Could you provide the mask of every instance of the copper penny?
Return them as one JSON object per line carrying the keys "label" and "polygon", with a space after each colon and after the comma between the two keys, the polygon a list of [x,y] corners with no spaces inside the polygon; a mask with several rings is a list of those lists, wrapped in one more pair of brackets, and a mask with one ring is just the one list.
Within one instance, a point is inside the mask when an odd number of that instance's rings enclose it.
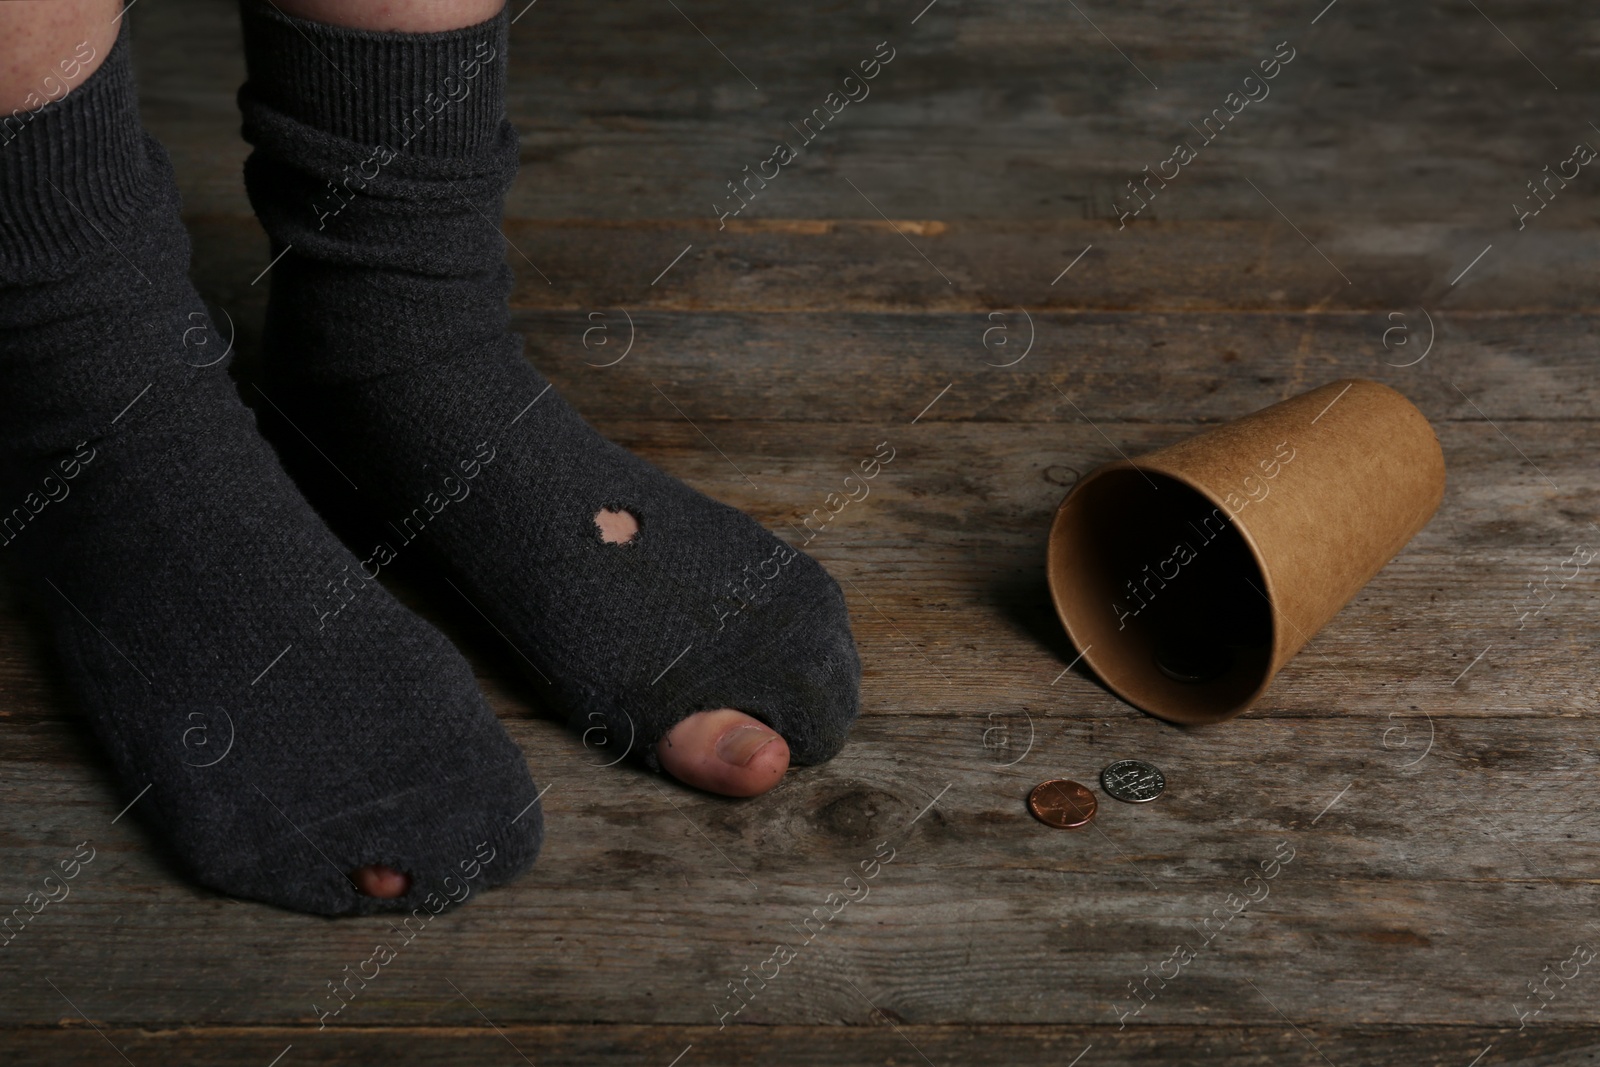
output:
{"label": "copper penny", "polygon": [[1095,795],[1086,787],[1076,782],[1063,779],[1053,779],[1041,783],[1033,789],[1028,798],[1029,808],[1033,815],[1046,824],[1056,828],[1077,828],[1085,826],[1094,818],[1098,805]]}

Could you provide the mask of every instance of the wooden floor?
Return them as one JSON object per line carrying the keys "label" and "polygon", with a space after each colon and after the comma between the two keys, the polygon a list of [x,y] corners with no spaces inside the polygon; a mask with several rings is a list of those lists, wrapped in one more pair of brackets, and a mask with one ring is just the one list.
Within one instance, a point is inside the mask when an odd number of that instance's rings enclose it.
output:
{"label": "wooden floor", "polygon": [[[1569,575],[1574,547],[1600,548],[1596,172],[1585,167],[1536,214],[1528,183],[1600,139],[1595,12],[1577,2],[1207,4],[956,0],[850,4],[540,0],[513,27],[511,106],[524,157],[504,228],[529,355],[601,430],[785,535],[883,441],[897,458],[810,546],[844,587],[865,666],[863,716],[843,754],[751,802],[701,796],[597,759],[526,705],[513,673],[485,646],[468,647],[491,699],[547,792],[548,845],[535,871],[433,924],[322,1030],[311,1006],[384,935],[384,919],[320,920],[211,895],[172,871],[109,774],[13,595],[0,602],[0,900],[9,911],[84,840],[96,858],[0,955],[0,1060],[8,1064],[762,1064],[1439,1064],[1591,1064],[1600,1048],[1600,748],[1596,744],[1596,566]],[[1409,395],[1436,425],[1450,472],[1444,504],[1430,525],[1292,662],[1252,713],[1219,727],[1184,731],[1134,711],[1078,668],[1045,596],[1042,548],[1053,507],[1080,473],[1346,375],[1381,379]],[[247,368],[260,334],[268,248],[242,193],[234,92],[243,74],[232,5],[218,0],[145,0],[133,11],[146,121],[175,157],[205,296],[229,314]],[[1105,801],[1092,831],[1050,831],[1027,815],[1026,792],[1047,776],[1093,780],[1117,757],[1151,759],[1170,791],[1148,807]],[[863,102],[851,104],[735,218],[726,183],[757,167],[861,60],[891,53]],[[1124,229],[1128,181],[1157,166],[1263,59],[1294,58]],[[1141,1001],[1131,994],[1265,861],[1293,853],[1261,899]],[[799,928],[885,840],[895,859],[808,944]],[[728,985],[762,966],[780,941],[799,950],[734,1019]]]}

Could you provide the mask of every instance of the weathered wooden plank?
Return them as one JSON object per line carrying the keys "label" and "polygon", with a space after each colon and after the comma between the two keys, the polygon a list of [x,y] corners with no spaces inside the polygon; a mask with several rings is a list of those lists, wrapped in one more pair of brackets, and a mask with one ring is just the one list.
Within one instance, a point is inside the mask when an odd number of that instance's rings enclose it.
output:
{"label": "weathered wooden plank", "polygon": [[[898,453],[865,502],[841,512],[808,546],[843,578],[880,712],[919,709],[931,681],[949,706],[982,706],[999,679],[1016,700],[1037,700],[1036,687],[1072,658],[1044,594],[1043,539],[1064,482],[1123,451],[1136,454],[1180,437],[1186,429],[1139,423],[1099,430],[1081,422],[1054,427],[949,424],[865,430],[816,424],[719,424],[712,439],[760,486],[752,490],[688,423],[601,424],[622,441],[799,542],[805,518],[880,438],[892,441]],[[1593,707],[1592,676],[1582,654],[1595,607],[1593,578],[1583,575],[1558,592],[1546,610],[1524,621],[1526,583],[1546,577],[1581,542],[1595,540],[1581,503],[1593,429],[1524,422],[1513,427],[1515,448],[1483,422],[1441,424],[1451,481],[1444,507],[1428,528],[1279,678],[1262,708],[1276,714],[1321,714],[1328,686],[1338,686],[1351,706],[1385,714],[1403,701],[1442,714],[1479,714],[1498,706],[1552,710]],[[38,650],[9,626],[6,685],[19,687],[6,712],[15,722],[52,713]],[[1469,677],[1449,684],[1473,657],[1488,645],[1498,645]],[[1556,494],[1514,450],[1525,452],[1566,493]]]}
{"label": "weathered wooden plank", "polygon": [[[962,295],[949,310],[907,312],[895,301],[756,280],[758,271],[732,287],[709,286],[665,307],[628,305],[639,279],[583,276],[582,286],[557,299],[535,278],[522,284],[528,298],[513,319],[533,359],[592,419],[641,418],[661,407],[650,380],[690,389],[707,421],[740,418],[887,421],[884,398],[931,396],[953,381],[961,383],[927,419],[1049,421],[1061,399],[1046,383],[1058,382],[1097,421],[1222,421],[1341,376],[1382,380],[1406,393],[1434,419],[1591,419],[1596,415],[1594,318],[1579,312],[1441,310],[1398,301],[1370,311],[1296,313],[1238,305],[1188,309],[1161,306],[1159,296],[1139,311],[1058,310]],[[265,293],[247,284],[261,269],[246,233],[257,229],[253,221],[198,219],[195,223],[200,278],[234,323],[240,349],[255,358]],[[1589,302],[1586,290],[1561,283],[1571,264],[1558,261],[1550,266],[1552,290]],[[785,294],[774,311],[742,294],[757,283]],[[818,258],[818,280],[837,272],[850,256]],[[808,246],[797,236],[795,245],[770,261],[792,263]],[[863,270],[882,262],[865,256]]]}
{"label": "weathered wooden plank", "polygon": [[[750,486],[686,421],[599,422],[616,439],[798,543],[805,539],[804,521],[880,441],[897,450],[863,502],[845,507],[807,546],[843,581],[865,665],[870,707],[878,714],[918,713],[932,700],[948,709],[987,709],[999,696],[1011,704],[1056,706],[1062,687],[1048,684],[1074,656],[1048,603],[1043,576],[1044,542],[1053,508],[1077,475],[1124,452],[1135,455],[1178,439],[1194,428],[1151,423],[1034,425],[908,422],[925,400],[915,396],[881,426],[800,423],[698,422],[708,414],[680,395],[685,411],[756,484]],[[1594,708],[1592,637],[1596,619],[1595,579],[1585,570],[1563,586],[1560,565],[1580,542],[1600,548],[1588,502],[1597,429],[1592,422],[1506,424],[1511,443],[1487,422],[1439,422],[1449,473],[1446,501],[1431,523],[1277,679],[1256,714],[1318,716],[1328,714],[1327,693],[1339,692],[1341,707],[1379,716],[1413,706],[1434,715],[1552,714]],[[0,620],[0,678],[7,721],[33,721],[62,714],[32,637],[9,611]],[[1554,575],[1547,609],[1523,619],[1534,605],[1526,584]],[[1086,681],[1075,692],[1094,709],[1124,706]],[[495,636],[467,628],[457,639],[484,651],[498,648]],[[1463,678],[1455,679],[1481,651],[1486,654]],[[939,404],[960,404],[954,391]]]}
{"label": "weathered wooden plank", "polygon": [[[509,97],[528,161],[511,206],[523,218],[713,218],[713,205],[783,137],[800,146],[794,127],[882,40],[896,51],[861,103],[849,105],[748,209],[762,218],[877,218],[846,177],[893,218],[1114,219],[1130,200],[1125,183],[1167,158],[1181,137],[1200,151],[1141,218],[1281,220],[1248,177],[1303,229],[1348,216],[1388,223],[1443,219],[1507,232],[1527,182],[1569,155],[1598,99],[1573,46],[1594,23],[1568,3],[1529,4],[1493,12],[1493,23],[1469,5],[1395,10],[1337,8],[1313,27],[1303,4],[1280,2],[1237,13],[1158,1],[1091,13],[1122,54],[1077,13],[1050,2],[992,2],[936,7],[912,26],[918,7],[698,3],[686,10],[727,61],[677,12],[658,4],[534,8],[514,26]],[[233,91],[244,74],[232,8],[168,5],[136,13],[145,121],[174,148],[189,201],[201,211],[244,211]],[[1249,105],[1209,145],[1194,128],[1284,39],[1296,50],[1261,102]],[[1538,224],[1593,224],[1594,199],[1573,189],[1538,218]]]}
{"label": "weathered wooden plank", "polygon": [[1591,1059],[1597,1040],[1591,1028],[1551,1025],[1514,1034],[1495,1028],[1442,1026],[1330,1028],[1278,1026],[1137,1027],[1122,1031],[1101,1027],[981,1026],[946,1027],[906,1024],[886,1016],[855,1025],[728,1027],[593,1025],[486,1025],[478,1018],[454,1027],[400,1027],[320,1032],[284,1027],[103,1028],[100,1035],[80,1023],[49,1029],[0,1031],[0,1048],[16,1067],[59,1067],[103,1064],[112,1056],[107,1040],[136,1063],[205,1063],[223,1067],[261,1067],[292,1044],[291,1056],[311,1055],[320,1063],[364,1065],[396,1061],[417,1067],[452,1067],[463,1062],[517,1064],[519,1054],[548,1067],[602,1063],[619,1067],[661,1067],[681,1055],[683,1065],[853,1067],[931,1062],[969,1064],[1068,1063],[1088,1049],[1082,1064],[1185,1067],[1223,1062],[1241,1067],[1278,1067],[1285,1063],[1322,1063],[1318,1050],[1332,1062],[1413,1067],[1459,1067],[1491,1045],[1495,1051],[1485,1064],[1575,1067]]}
{"label": "weathered wooden plank", "polygon": [[[1315,723],[1251,718],[1206,731],[1184,731],[1131,715],[1065,721],[1040,713],[1035,746],[1008,769],[983,734],[996,720],[935,710],[905,721],[869,716],[833,764],[796,772],[778,791],[748,803],[687,794],[626,768],[596,769],[593,757],[546,722],[509,723],[548,790],[546,852],[533,872],[427,927],[329,1026],[472,1025],[476,1015],[452,996],[451,980],[495,1021],[713,1024],[737,1005],[726,988],[787,943],[796,955],[751,996],[738,1021],[792,1025],[861,1020],[870,1012],[849,982],[908,1023],[1114,1024],[1137,1005],[1130,988],[1186,942],[1198,957],[1158,988],[1133,1024],[1278,1025],[1280,1009],[1303,1024],[1349,1027],[1382,1023],[1518,1026],[1518,1013],[1544,1003],[1538,1022],[1596,1024],[1600,1009],[1582,977],[1531,1002],[1526,987],[1597,937],[1592,876],[1600,845],[1588,819],[1600,786],[1585,723],[1574,717],[1443,722],[1431,750],[1383,736],[1394,723],[1354,715]],[[12,733],[5,776],[9,894],[18,896],[83,838],[100,850],[68,899],[39,915],[4,952],[14,978],[0,1012],[8,1025],[50,1024],[69,1014],[43,978],[73,977],[75,998],[97,1021],[115,1025],[314,1023],[313,1001],[331,1006],[324,983],[370,955],[375,939],[399,940],[379,918],[331,922],[216,898],[172,875],[136,822],[108,823],[123,802],[91,765],[66,758],[86,742],[74,727],[38,726]],[[1170,795],[1142,808],[1106,801],[1092,833],[1052,832],[1029,817],[1022,800],[1038,778],[1062,774],[1090,781],[1102,764],[1130,754],[1150,758],[1168,772]],[[854,905],[827,898],[870,857],[893,857],[852,889]],[[1260,899],[1226,924],[1230,900]],[[1250,992],[1247,979],[1267,991],[1277,1008]]]}
{"label": "weathered wooden plank", "polygon": [[[1346,222],[1313,223],[1310,235],[1332,264],[1281,221],[1154,222],[1120,231],[1111,222],[945,221],[934,215],[895,213],[895,222],[872,218],[748,224],[719,231],[716,222],[630,225],[512,220],[504,225],[520,280],[513,298],[518,306],[572,306],[575,285],[627,307],[953,311],[1014,309],[1269,310],[1349,308],[1410,312],[1420,326],[1419,304],[1436,310],[1589,310],[1595,305],[1592,290],[1566,284],[1572,272],[1593,271],[1593,240],[1585,230],[1541,230],[1503,241],[1461,277],[1492,237],[1474,228]],[[655,279],[688,246],[691,250],[657,283]]]}
{"label": "weathered wooden plank", "polygon": [[[1423,307],[1438,320],[1462,311],[1589,312],[1596,305],[1593,287],[1572,282],[1594,276],[1594,238],[1588,230],[1539,230],[1496,245],[1456,286],[1451,284],[1490,240],[1471,228],[1331,221],[1313,236],[1339,268],[1333,268],[1280,221],[1164,222],[1118,231],[1114,224],[1089,222],[941,221],[926,217],[786,219],[741,225],[671,221],[507,220],[502,229],[515,247],[506,254],[518,277],[512,300],[517,308],[620,313],[727,310],[806,312],[810,323],[844,312],[1013,312],[1147,311],[1371,311],[1374,344],[1389,326],[1406,323],[1420,336],[1427,332]],[[195,274],[206,294],[234,312],[264,305],[263,285],[250,285],[272,257],[257,224],[241,216],[189,215],[195,243]],[[1395,364],[1412,360],[1420,349],[1391,356]]]}
{"label": "weathered wooden plank", "polygon": [[655,389],[666,391],[702,424],[735,420],[887,424],[908,421],[947,386],[953,386],[919,421],[1057,423],[1077,405],[1094,422],[1224,422],[1340,377],[1369,377],[1400,389],[1436,421],[1592,420],[1598,411],[1595,319],[1582,315],[1441,313],[1428,357],[1429,323],[1413,308],[1408,325],[1383,313],[1256,314],[1095,312],[1023,314],[1019,309],[947,314],[629,312],[612,307],[598,312],[519,312],[513,325],[526,337],[529,357],[592,420],[640,419],[672,413]]}

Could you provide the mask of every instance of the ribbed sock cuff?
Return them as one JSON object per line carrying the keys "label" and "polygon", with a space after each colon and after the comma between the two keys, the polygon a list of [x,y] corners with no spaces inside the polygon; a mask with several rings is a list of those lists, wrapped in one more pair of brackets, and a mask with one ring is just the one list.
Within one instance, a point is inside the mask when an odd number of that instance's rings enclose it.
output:
{"label": "ribbed sock cuff", "polygon": [[98,253],[144,211],[158,188],[161,150],[141,129],[131,67],[128,20],[124,19],[117,39],[101,66],[87,79],[60,99],[33,111],[18,110],[0,119],[0,283],[40,281],[62,276],[89,255]]}
{"label": "ribbed sock cuff", "polygon": [[438,157],[464,157],[494,145],[504,113],[504,89],[508,26],[505,10],[481,24],[444,32],[411,34],[342,28],[288,16],[265,0],[246,0],[241,6],[248,80],[240,94],[324,132],[367,146],[384,145],[401,154]]}

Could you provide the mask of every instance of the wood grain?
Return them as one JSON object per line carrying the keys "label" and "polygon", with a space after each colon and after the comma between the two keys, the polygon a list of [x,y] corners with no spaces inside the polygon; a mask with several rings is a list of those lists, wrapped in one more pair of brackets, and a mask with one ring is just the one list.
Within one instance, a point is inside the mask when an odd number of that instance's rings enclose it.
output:
{"label": "wood grain", "polygon": [[[702,489],[741,507],[790,541],[804,544],[803,522],[860,458],[888,439],[897,451],[865,500],[845,508],[807,547],[842,581],[866,664],[869,710],[876,715],[916,712],[934,698],[940,708],[976,709],[1045,699],[1042,689],[1074,657],[1049,606],[1043,579],[1044,541],[1052,511],[1075,475],[1126,452],[1135,455],[1178,439],[1194,428],[1161,424],[909,422],[907,404],[898,426],[789,422],[702,423],[725,460],[688,420],[600,421],[602,430]],[[1339,691],[1342,706],[1380,714],[1414,703],[1433,714],[1481,715],[1574,712],[1593,708],[1592,667],[1583,653],[1597,618],[1594,582],[1586,573],[1554,594],[1547,609],[1523,622],[1527,584],[1557,567],[1577,543],[1596,540],[1585,509],[1596,430],[1592,422],[1508,424],[1512,442],[1483,420],[1438,423],[1449,474],[1445,500],[1433,522],[1311,644],[1271,688],[1261,714],[1323,715],[1329,690]],[[36,678],[43,660],[36,659],[10,674],[37,694],[33,706],[9,704],[12,720],[56,714]],[[1,629],[12,661],[37,654],[13,615]],[[495,639],[468,628],[457,636],[467,647],[494,650]],[[1478,652],[1495,645],[1464,679],[1453,681]]]}
{"label": "wood grain", "polygon": [[311,1035],[291,1028],[216,1027],[131,1029],[102,1027],[103,1036],[80,1024],[58,1038],[37,1031],[18,1035],[16,1067],[51,1067],[64,1061],[99,1062],[114,1055],[105,1042],[111,1041],[136,1063],[204,1062],[222,1067],[260,1067],[292,1045],[286,1058],[313,1054],[319,1063],[360,1065],[396,1061],[427,1067],[462,1063],[515,1064],[527,1061],[558,1067],[605,1062],[631,1067],[660,1067],[675,1059],[735,1067],[792,1064],[819,1067],[903,1067],[907,1064],[996,1062],[1068,1064],[1082,1054],[1081,1064],[1138,1065],[1153,1063],[1182,1067],[1223,1062],[1250,1067],[1322,1063],[1370,1063],[1400,1056],[1417,1067],[1458,1067],[1492,1046],[1495,1063],[1571,1067],[1588,1062],[1596,1045],[1593,1033],[1577,1026],[1552,1026],[1516,1034],[1484,1027],[1370,1027],[1342,1030],[1280,1022],[1277,1026],[1141,1027],[1136,1029],[999,1026],[936,1027],[883,1021],[823,1027],[776,1026],[715,1028],[611,1025],[489,1026],[477,1017],[456,1027],[390,1027]]}
{"label": "wood grain", "polygon": [[[81,840],[98,849],[67,900],[43,910],[0,954],[0,1056],[7,1064],[324,1063],[757,1064],[1579,1064],[1600,1048],[1600,974],[1545,981],[1581,945],[1597,947],[1596,581],[1585,570],[1529,619],[1526,589],[1580,544],[1600,545],[1594,265],[1599,209],[1587,171],[1520,230],[1511,204],[1592,129],[1600,98],[1587,58],[1597,18],[1572,3],[1214,7],[1013,2],[753,5],[625,2],[600,7],[539,2],[514,26],[509,100],[524,163],[502,227],[527,354],[592,422],[615,439],[799,544],[803,519],[879,441],[894,445],[896,460],[807,547],[841,580],[865,665],[863,717],[842,755],[749,802],[693,794],[627,766],[606,769],[550,719],[493,633],[433,602],[402,574],[395,590],[460,644],[547,795],[547,849],[531,874],[439,919],[320,1031],[312,1005],[389,930],[380,918],[327,921],[219,897],[186,881],[116,785],[13,583],[0,582],[0,905],[13,907]],[[1445,502],[1431,524],[1309,644],[1249,714],[1219,727],[1180,730],[1132,710],[1076,665],[1043,588],[1044,537],[1056,502],[1087,471],[1347,375],[1380,379],[1410,396],[1437,427],[1450,475]],[[242,192],[235,91],[244,71],[231,4],[146,0],[132,12],[144,120],[175,158],[201,292],[234,323],[241,375],[258,360],[269,250]],[[799,160],[724,226],[711,205],[859,60],[887,39],[897,57]],[[1170,792],[1146,807],[1104,801],[1091,830],[1053,831],[1026,814],[1026,792],[1046,776],[1094,782],[1102,765],[1131,755],[1161,766]],[[1284,39],[1298,50],[1263,102],[1251,105],[1124,229],[1127,187]],[[800,926],[886,840],[896,857],[808,943]],[[1280,849],[1295,856],[1207,945],[1203,926]],[[783,941],[799,951],[734,1017],[730,989]],[[1132,991],[1184,942],[1199,950],[1176,976]]]}
{"label": "wood grain", "polygon": [[[1252,717],[1231,729],[1186,734],[1108,709],[1099,717],[1038,712],[1033,750],[985,748],[986,713],[864,719],[845,754],[749,804],[669,793],[636,770],[593,768],[593,756],[543,722],[511,723],[544,785],[551,831],[539,867],[514,885],[490,891],[404,945],[380,917],[331,922],[222,899],[175,879],[136,825],[108,823],[123,803],[84,756],[85,740],[73,724],[32,727],[10,742],[8,809],[32,798],[8,845],[21,870],[39,872],[85,837],[100,851],[69,899],[39,915],[5,951],[18,980],[2,1011],[8,1024],[58,1018],[61,998],[42,979],[73,976],[95,1019],[115,1025],[188,1023],[315,1024],[312,1002],[329,1003],[324,984],[385,939],[399,956],[330,1027],[470,1023],[472,1011],[451,996],[453,980],[496,1022],[716,1023],[718,996],[784,942],[799,956],[754,997],[739,1022],[794,1025],[863,1020],[870,1012],[848,983],[909,1023],[1106,1024],[1137,1003],[1126,988],[1186,941],[1199,957],[1152,1000],[1138,1024],[1274,1024],[1279,1017],[1246,978],[1298,1021],[1345,1028],[1384,1022],[1516,1025],[1524,984],[1594,937],[1592,872],[1600,844],[1581,816],[1595,804],[1595,755],[1583,750],[1584,727],[1569,716],[1523,722],[1520,742],[1502,720],[1441,720],[1430,750],[1419,718],[1409,748],[1383,733],[1399,720],[1350,714],[1314,722]],[[1091,832],[1052,831],[1031,819],[1023,800],[1038,778],[1061,774],[1091,781],[1101,765],[1134,752],[1164,767],[1171,792],[1150,807],[1104,803]],[[807,939],[801,926],[884,840],[895,851],[861,898]],[[1293,853],[1263,898],[1206,942],[1200,928],[1282,844]],[[1548,1023],[1593,1021],[1581,977],[1539,1017]]]}

